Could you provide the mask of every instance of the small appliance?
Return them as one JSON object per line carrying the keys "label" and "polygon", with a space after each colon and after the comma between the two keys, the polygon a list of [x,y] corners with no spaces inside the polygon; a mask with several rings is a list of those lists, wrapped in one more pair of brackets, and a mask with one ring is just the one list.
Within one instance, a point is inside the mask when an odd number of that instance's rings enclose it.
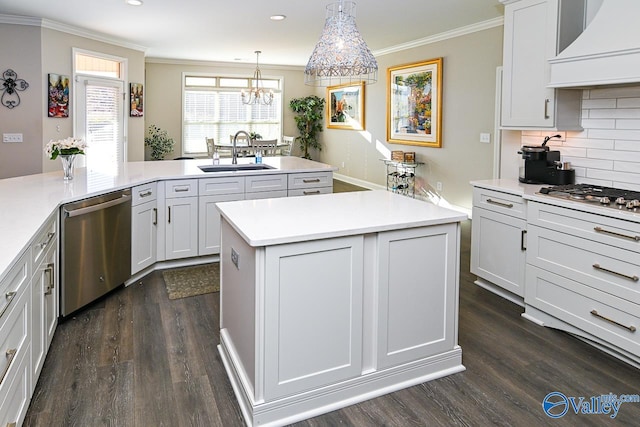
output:
{"label": "small appliance", "polygon": [[575,171],[569,162],[560,162],[560,151],[550,150],[546,144],[550,139],[562,137],[560,135],[546,136],[541,146],[522,146],[518,154],[522,154],[523,163],[519,171],[519,181],[524,183],[533,184],[547,184],[558,185],[573,184],[575,181]]}

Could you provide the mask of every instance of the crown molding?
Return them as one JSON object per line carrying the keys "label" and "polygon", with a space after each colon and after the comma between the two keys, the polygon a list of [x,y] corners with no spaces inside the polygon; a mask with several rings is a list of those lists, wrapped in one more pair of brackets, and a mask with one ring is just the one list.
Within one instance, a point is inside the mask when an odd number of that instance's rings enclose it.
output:
{"label": "crown molding", "polygon": [[[254,69],[256,67],[255,63],[239,62],[208,61],[202,60],[193,60],[177,59],[154,57],[145,57],[145,63],[167,64],[172,65],[185,65],[198,66],[221,67],[228,67]],[[305,69],[305,66],[299,65],[261,64],[260,62],[260,70],[271,69],[295,71],[300,71]]]}
{"label": "crown molding", "polygon": [[504,25],[504,17],[499,17],[490,20],[484,21],[434,35],[409,42],[374,51],[373,53],[376,57],[426,45],[482,31]]}
{"label": "crown molding", "polygon": [[31,17],[7,15],[0,14],[0,23],[4,24],[8,24],[32,26],[49,29],[109,44],[138,51],[145,52],[147,48],[146,47],[117,38],[84,29],[46,19]]}

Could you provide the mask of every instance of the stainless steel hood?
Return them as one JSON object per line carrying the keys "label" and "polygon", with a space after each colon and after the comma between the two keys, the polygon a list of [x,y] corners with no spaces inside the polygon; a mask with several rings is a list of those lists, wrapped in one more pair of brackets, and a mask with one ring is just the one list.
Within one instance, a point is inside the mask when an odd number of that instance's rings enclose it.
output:
{"label": "stainless steel hood", "polygon": [[549,87],[562,88],[573,88],[636,83],[640,83],[640,0],[602,0],[601,6],[591,21],[580,36],[557,56],[549,60],[550,68],[550,80]]}

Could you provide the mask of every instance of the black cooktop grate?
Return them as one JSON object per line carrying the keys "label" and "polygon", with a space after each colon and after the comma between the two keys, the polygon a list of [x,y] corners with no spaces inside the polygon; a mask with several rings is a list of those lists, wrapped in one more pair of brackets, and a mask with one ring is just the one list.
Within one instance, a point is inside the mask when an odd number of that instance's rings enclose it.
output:
{"label": "black cooktop grate", "polygon": [[541,188],[539,192],[543,194],[558,193],[564,193],[573,198],[578,198],[586,196],[603,197],[607,197],[612,200],[617,199],[621,197],[626,200],[640,200],[640,192],[630,190],[584,184],[572,184],[568,185],[561,185]]}

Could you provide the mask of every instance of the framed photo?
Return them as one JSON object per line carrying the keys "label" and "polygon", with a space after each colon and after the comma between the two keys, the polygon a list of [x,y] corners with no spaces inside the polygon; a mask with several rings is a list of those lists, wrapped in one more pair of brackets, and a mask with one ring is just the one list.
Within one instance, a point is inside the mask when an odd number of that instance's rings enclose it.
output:
{"label": "framed photo", "polygon": [[361,82],[327,87],[326,101],[327,107],[327,128],[358,130],[363,130],[365,125],[364,116],[364,82]]}
{"label": "framed photo", "polygon": [[130,83],[130,117],[143,117],[143,85],[139,83]]}
{"label": "framed photo", "polygon": [[63,118],[69,117],[70,85],[70,80],[69,76],[49,73],[48,76],[48,117]]}
{"label": "framed photo", "polygon": [[442,144],[441,136],[442,120],[442,57],[430,60],[388,68],[387,75],[387,139],[391,143],[440,148]]}

